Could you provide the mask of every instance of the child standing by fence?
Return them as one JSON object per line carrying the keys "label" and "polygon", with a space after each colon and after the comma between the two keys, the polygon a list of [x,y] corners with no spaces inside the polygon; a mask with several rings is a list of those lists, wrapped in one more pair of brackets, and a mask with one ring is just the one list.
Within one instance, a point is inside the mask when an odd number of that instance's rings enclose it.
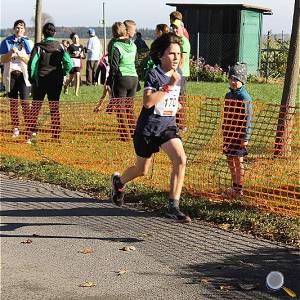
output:
{"label": "child standing by fence", "polygon": [[229,75],[230,92],[225,95],[224,112],[224,120],[222,125],[224,142],[223,145],[223,152],[226,156],[232,179],[232,186],[221,194],[225,198],[238,198],[243,196],[243,184],[245,171],[243,158],[248,154],[248,152],[246,147],[250,138],[252,122],[252,116],[253,112],[252,105],[252,100],[244,85],[245,85],[247,78],[247,68],[246,64],[241,63],[237,63],[229,69]]}
{"label": "child standing by fence", "polygon": [[186,155],[180,138],[178,134],[178,129],[176,125],[176,115],[179,103],[180,84],[181,76],[177,71],[181,56],[181,42],[179,37],[172,33],[167,33],[155,40],[151,46],[151,56],[154,62],[157,66],[147,74],[145,81],[143,100],[143,107],[138,120],[134,135],[134,146],[136,154],[136,163],[125,171],[122,175],[114,173],[112,177],[112,186],[111,199],[113,203],[119,206],[123,205],[124,191],[124,185],[128,182],[140,176],[146,175],[151,164],[152,155],[162,149],[168,156],[172,163],[172,169],[167,216],[173,218],[182,223],[190,223],[192,219],[179,210],[179,203],[184,179],[186,163]]}

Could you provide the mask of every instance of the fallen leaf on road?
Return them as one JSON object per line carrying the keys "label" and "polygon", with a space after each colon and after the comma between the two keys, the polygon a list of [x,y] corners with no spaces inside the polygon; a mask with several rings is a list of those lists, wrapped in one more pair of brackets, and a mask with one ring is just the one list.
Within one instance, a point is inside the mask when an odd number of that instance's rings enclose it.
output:
{"label": "fallen leaf on road", "polygon": [[128,252],[135,251],[136,251],[136,247],[134,246],[125,246],[122,248],[118,250],[120,250]]}
{"label": "fallen leaf on road", "polygon": [[94,252],[94,249],[90,248],[85,248],[80,250],[77,252],[84,254],[89,254]]}
{"label": "fallen leaf on road", "polygon": [[254,284],[240,283],[239,286],[242,290],[248,291],[253,290],[259,287],[259,284],[258,283]]}
{"label": "fallen leaf on road", "polygon": [[30,239],[28,239],[24,241],[21,241],[22,244],[31,244],[33,241]]}
{"label": "fallen leaf on road", "polygon": [[240,264],[249,266],[254,267],[255,265],[255,264],[247,262],[245,262],[241,260],[239,260],[238,263],[240,263]]}
{"label": "fallen leaf on road", "polygon": [[206,277],[203,277],[199,279],[199,282],[206,284],[210,282],[210,279]]}
{"label": "fallen leaf on road", "polygon": [[154,235],[150,233],[149,233],[142,233],[137,236],[142,237],[149,237]]}
{"label": "fallen leaf on road", "polygon": [[229,291],[227,290],[232,290],[235,288],[233,286],[225,284],[221,285],[220,286],[220,290]]}
{"label": "fallen leaf on road", "polygon": [[117,275],[120,276],[125,274],[129,271],[126,269],[121,269],[117,271]]}
{"label": "fallen leaf on road", "polygon": [[91,281],[87,281],[79,285],[79,287],[89,287],[89,288],[97,286],[95,285],[97,284]]}
{"label": "fallen leaf on road", "polygon": [[231,225],[227,223],[222,223],[224,224],[220,224],[218,227],[221,229],[225,230],[229,230]]}

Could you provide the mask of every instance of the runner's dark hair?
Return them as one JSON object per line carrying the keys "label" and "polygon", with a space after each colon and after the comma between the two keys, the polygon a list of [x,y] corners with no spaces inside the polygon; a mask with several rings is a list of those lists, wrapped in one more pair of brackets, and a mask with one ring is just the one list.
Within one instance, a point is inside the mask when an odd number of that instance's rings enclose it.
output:
{"label": "runner's dark hair", "polygon": [[179,37],[175,34],[171,32],[163,34],[159,37],[152,43],[150,51],[150,55],[153,61],[156,65],[160,64],[160,59],[163,55],[166,49],[172,44],[178,44],[181,48],[181,38]]}

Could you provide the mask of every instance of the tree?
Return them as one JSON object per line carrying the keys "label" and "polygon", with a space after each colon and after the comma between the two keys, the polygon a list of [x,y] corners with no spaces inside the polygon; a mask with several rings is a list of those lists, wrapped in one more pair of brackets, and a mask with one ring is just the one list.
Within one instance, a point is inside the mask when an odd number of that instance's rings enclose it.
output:
{"label": "tree", "polygon": [[295,0],[292,31],[289,50],[287,66],[282,97],[281,104],[278,121],[275,143],[275,147],[274,156],[289,156],[291,153],[291,137],[294,119],[295,108],[297,93],[297,87],[300,68],[299,59],[300,50],[299,39],[300,0]]}
{"label": "tree", "polygon": [[42,34],[41,29],[42,31],[42,0],[36,0],[36,4],[35,21],[35,43],[36,43],[41,41]]}

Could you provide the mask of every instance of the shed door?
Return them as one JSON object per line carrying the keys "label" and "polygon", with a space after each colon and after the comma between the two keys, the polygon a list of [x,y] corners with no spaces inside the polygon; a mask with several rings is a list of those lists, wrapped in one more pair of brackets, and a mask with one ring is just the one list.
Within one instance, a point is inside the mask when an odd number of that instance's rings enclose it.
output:
{"label": "shed door", "polygon": [[253,11],[241,10],[240,36],[239,59],[240,63],[241,62],[247,63],[248,67],[248,74],[256,74],[259,68],[260,56],[260,46],[261,24],[261,14],[257,12]]}

